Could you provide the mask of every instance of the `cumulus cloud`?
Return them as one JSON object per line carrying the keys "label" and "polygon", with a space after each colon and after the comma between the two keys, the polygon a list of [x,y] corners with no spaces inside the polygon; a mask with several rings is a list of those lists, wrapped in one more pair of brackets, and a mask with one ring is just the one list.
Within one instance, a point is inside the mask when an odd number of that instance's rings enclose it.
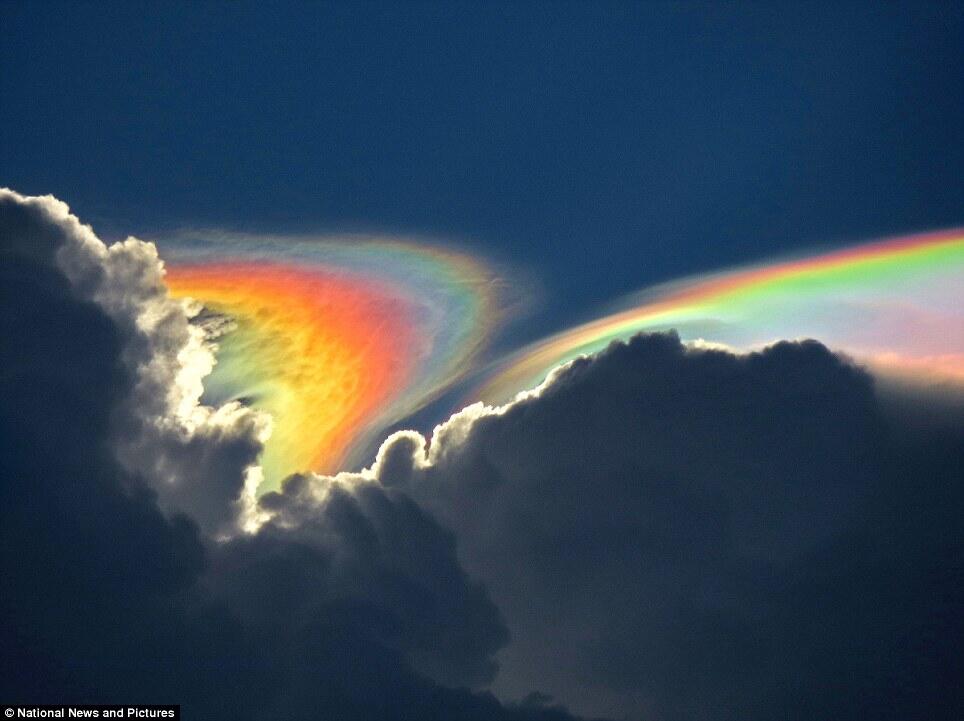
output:
{"label": "cumulus cloud", "polygon": [[261,419],[242,408],[210,409],[197,405],[198,383],[212,359],[182,307],[167,300],[153,246],[133,239],[108,248],[53,198],[26,198],[5,190],[0,196],[2,411],[0,415],[0,576],[0,697],[20,702],[177,702],[192,719],[309,719],[323,711],[334,718],[489,719],[571,719],[538,696],[512,707],[473,689],[485,685],[495,673],[494,653],[507,642],[504,621],[484,589],[459,567],[452,536],[402,492],[377,486],[289,482],[285,494],[265,499],[263,511],[273,516],[257,533],[225,536],[259,445]]}
{"label": "cumulus cloud", "polygon": [[108,248],[53,198],[28,198],[0,192],[0,386],[4,402],[0,412],[0,696],[18,701],[178,701],[193,718],[240,719],[356,718],[467,719],[570,719],[546,694],[581,712],[633,719],[958,718],[964,708],[964,537],[963,420],[953,406],[909,414],[909,396],[884,412],[871,376],[815,342],[783,343],[744,357],[714,348],[685,348],[674,335],[641,336],[558,370],[542,387],[501,408],[468,407],[435,429],[430,441],[410,430],[388,438],[371,470],[332,477],[297,476],[247,510],[266,519],[256,533],[235,533],[266,421],[239,405],[208,409],[198,403],[202,379],[213,363],[209,335],[164,293],[160,263],[151,244],[131,239]]}
{"label": "cumulus cloud", "polygon": [[469,573],[482,580],[505,617],[513,640],[500,657],[502,668],[495,689],[510,696],[530,687],[547,691],[579,711],[639,719],[956,718],[964,706],[961,686],[964,632],[964,553],[961,418],[947,419],[921,433],[907,434],[903,419],[884,415],[870,375],[813,341],[780,344],[744,357],[717,349],[687,348],[672,334],[641,336],[561,369],[540,389],[503,408],[470,407],[435,429],[431,442],[410,431],[388,439],[372,469],[341,482],[375,482],[410,495],[456,534],[460,557]]}
{"label": "cumulus cloud", "polygon": [[[215,409],[199,404],[203,379],[215,362],[202,328],[191,324],[185,305],[169,298],[163,283],[163,267],[152,244],[132,238],[108,247],[98,239],[91,228],[80,223],[65,204],[51,197],[27,198],[8,190],[0,190],[4,252],[11,262],[38,264],[46,273],[60,274],[67,288],[63,292],[75,301],[91,303],[108,318],[120,344],[120,360],[132,383],[112,407],[111,441],[125,469],[145,479],[156,490],[165,509],[189,513],[207,528],[229,530],[239,510],[245,474],[255,465],[268,420],[236,404]],[[64,328],[65,333],[78,333],[83,329]],[[14,297],[11,302],[21,305],[27,301]]]}

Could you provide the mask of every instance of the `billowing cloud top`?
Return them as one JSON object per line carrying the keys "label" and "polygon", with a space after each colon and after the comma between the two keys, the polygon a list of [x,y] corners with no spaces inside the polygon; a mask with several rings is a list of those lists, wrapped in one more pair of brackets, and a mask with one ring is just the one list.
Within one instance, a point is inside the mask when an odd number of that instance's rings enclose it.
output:
{"label": "billowing cloud top", "polygon": [[[512,633],[494,689],[508,698],[537,687],[583,713],[650,721],[813,719],[949,719],[964,708],[958,676],[964,667],[964,531],[960,523],[964,500],[959,470],[964,459],[964,419],[958,413],[925,429],[883,412],[871,376],[814,341],[782,342],[753,354],[685,346],[672,334],[640,335],[562,368],[542,387],[503,407],[470,406],[435,428],[430,441],[415,432],[399,433],[385,442],[372,469],[339,482],[374,482],[407,493],[455,532],[466,570],[484,581]],[[316,479],[319,494],[337,479]]]}
{"label": "billowing cloud top", "polygon": [[339,719],[413,718],[434,720],[572,721],[567,712],[538,703],[509,706],[473,689],[489,683],[497,668],[493,654],[508,641],[504,621],[483,587],[468,577],[457,559],[451,534],[403,493],[372,484],[329,484],[324,497],[299,495],[297,480],[290,482],[287,497],[261,509],[269,518],[256,533],[237,534],[231,520],[242,509],[242,488],[260,450],[261,418],[257,412],[231,403],[218,408],[199,405],[200,379],[214,362],[180,302],[168,298],[154,245],[133,239],[107,247],[54,197],[30,198],[0,189],[0,398],[0,577],[0,699],[23,703],[181,703],[186,716],[198,719],[316,719],[320,713]]}

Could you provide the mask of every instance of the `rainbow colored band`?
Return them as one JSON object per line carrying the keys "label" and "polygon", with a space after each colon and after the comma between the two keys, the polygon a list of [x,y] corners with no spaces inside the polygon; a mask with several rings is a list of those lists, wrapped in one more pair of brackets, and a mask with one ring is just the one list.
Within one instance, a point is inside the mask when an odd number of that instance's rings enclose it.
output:
{"label": "rainbow colored band", "polygon": [[495,365],[474,397],[492,403],[506,402],[517,392],[537,386],[551,369],[578,356],[598,351],[614,340],[626,338],[641,331],[675,329],[684,340],[704,340],[742,349],[756,348],[782,338],[813,337],[887,371],[910,374],[964,384],[964,230],[957,229],[860,245],[816,256],[734,270],[663,286],[633,297],[624,309],[529,345]]}
{"label": "rainbow colored band", "polygon": [[167,283],[173,296],[193,298],[210,311],[230,318],[236,327],[219,338],[216,369],[205,381],[205,400],[214,404],[239,399],[271,414],[274,426],[262,457],[265,480],[261,491],[276,488],[285,476],[302,471],[334,472],[357,460],[351,456],[365,447],[375,432],[417,410],[470,368],[472,358],[485,343],[499,316],[490,270],[468,256],[414,244],[375,240],[327,241],[233,237],[161,243],[167,266]]}

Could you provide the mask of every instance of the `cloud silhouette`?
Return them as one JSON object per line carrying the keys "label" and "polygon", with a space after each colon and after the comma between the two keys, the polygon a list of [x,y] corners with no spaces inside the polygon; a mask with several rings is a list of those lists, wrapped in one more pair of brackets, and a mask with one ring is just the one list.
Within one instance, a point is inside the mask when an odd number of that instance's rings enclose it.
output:
{"label": "cloud silhouette", "polygon": [[[201,379],[214,360],[202,331],[165,292],[153,246],[132,239],[107,248],[58,201],[0,192],[0,368],[0,559],[0,697],[27,702],[178,702],[192,718],[221,719],[392,719],[571,719],[552,697],[583,714],[640,719],[958,718],[964,710],[964,531],[963,420],[952,405],[937,412],[906,396],[885,409],[871,375],[814,341],[781,343],[749,356],[683,346],[673,334],[640,336],[558,369],[542,387],[501,408],[470,406],[435,429],[430,442],[412,430],[390,436],[369,471],[332,477],[295,476],[252,508],[244,492],[265,431],[265,420],[241,406],[199,406]],[[236,525],[254,513],[264,522],[242,534]]]}
{"label": "cloud silhouette", "polygon": [[430,445],[417,433],[401,433],[387,441],[367,478],[408,493],[455,533],[466,570],[483,581],[506,618],[512,636],[495,689],[510,696],[530,687],[544,689],[580,712],[650,719],[954,718],[964,706],[961,688],[964,594],[962,579],[964,490],[959,483],[964,451],[960,417],[911,431],[902,418],[883,414],[871,376],[814,341],[776,344],[762,352],[741,356],[718,350],[685,348],[673,334],[640,336],[561,369],[538,391],[503,408],[470,407],[435,429]]}
{"label": "cloud silhouette", "polygon": [[[59,201],[51,197],[27,198],[0,188],[0,223],[10,283],[44,282],[47,286],[30,288],[33,293],[57,294],[64,303],[87,304],[91,315],[99,311],[120,346],[116,361],[127,376],[125,388],[113,383],[110,424],[105,433],[126,471],[140,476],[158,493],[162,506],[170,512],[188,512],[208,529],[230,528],[239,510],[246,469],[256,463],[267,420],[240,406],[230,405],[215,409],[199,405],[203,378],[215,362],[200,327],[193,327],[183,305],[169,298],[163,282],[163,269],[153,245],[131,238],[108,248]],[[21,363],[25,370],[40,362],[50,371],[55,363],[63,363],[64,382],[71,383],[71,353],[100,353],[92,338],[84,344],[85,325],[39,319],[33,326],[21,329],[9,339],[49,334],[51,346],[23,356]],[[11,286],[10,305],[28,312],[31,296],[25,291],[17,294]]]}
{"label": "cloud silhouette", "polygon": [[18,702],[180,702],[190,717],[209,719],[316,719],[320,709],[335,719],[572,719],[537,696],[511,707],[469,687],[483,686],[495,672],[494,654],[508,638],[501,616],[479,584],[471,581],[457,563],[452,536],[400,492],[369,484],[353,487],[331,486],[325,496],[298,497],[296,479],[285,496],[266,500],[275,517],[256,534],[222,535],[236,513],[246,471],[257,451],[261,420],[243,408],[207,409],[197,406],[196,381],[207,352],[180,305],[168,301],[160,281],[160,267],[151,245],[132,240],[107,248],[53,198],[24,198],[6,190],[0,197],[2,411],[0,415],[0,545],[3,585],[0,603],[0,697]]}

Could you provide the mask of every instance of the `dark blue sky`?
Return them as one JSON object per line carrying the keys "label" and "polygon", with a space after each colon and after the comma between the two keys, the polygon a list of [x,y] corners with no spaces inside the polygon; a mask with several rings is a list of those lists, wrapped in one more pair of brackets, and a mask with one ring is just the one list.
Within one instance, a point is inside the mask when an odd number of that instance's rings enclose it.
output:
{"label": "dark blue sky", "polygon": [[964,12],[961,4],[833,4],[721,4],[305,4],[0,4],[0,181],[25,193],[55,193],[104,236],[156,233],[186,225],[277,232],[334,229],[375,229],[455,239],[543,278],[547,301],[527,331],[531,335],[566,324],[601,303],[648,283],[796,249],[964,222]]}

